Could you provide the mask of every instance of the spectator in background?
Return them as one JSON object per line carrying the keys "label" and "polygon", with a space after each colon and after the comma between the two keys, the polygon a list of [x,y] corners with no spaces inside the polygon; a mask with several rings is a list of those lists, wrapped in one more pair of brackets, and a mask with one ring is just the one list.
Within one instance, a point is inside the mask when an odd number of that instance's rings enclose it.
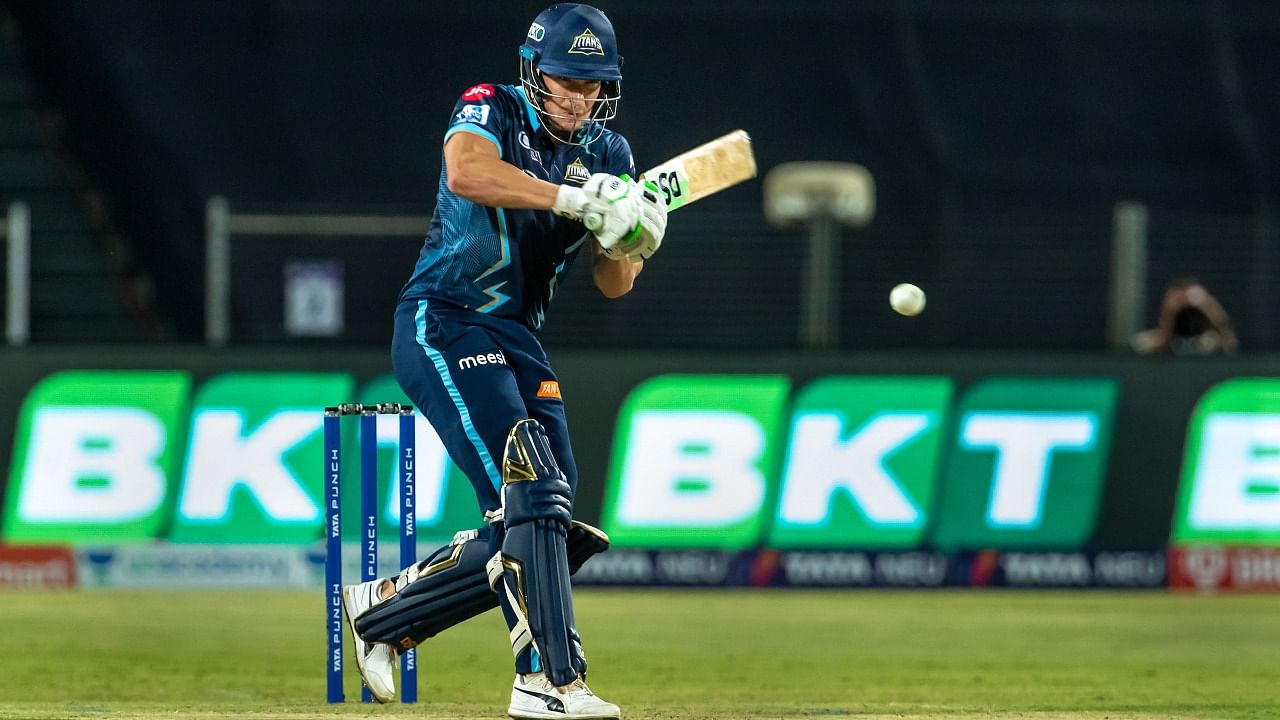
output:
{"label": "spectator in background", "polygon": [[1141,354],[1185,356],[1232,355],[1237,352],[1238,342],[1227,313],[1217,299],[1193,276],[1172,281],[1164,293],[1156,327],[1136,334],[1132,341],[1133,350]]}

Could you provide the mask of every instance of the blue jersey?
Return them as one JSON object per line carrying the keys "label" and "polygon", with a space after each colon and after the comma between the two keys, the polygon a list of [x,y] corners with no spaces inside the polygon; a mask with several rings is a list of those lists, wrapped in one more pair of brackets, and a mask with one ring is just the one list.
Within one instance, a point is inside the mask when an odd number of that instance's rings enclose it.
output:
{"label": "blue jersey", "polygon": [[[580,222],[562,218],[547,210],[489,208],[461,197],[448,190],[447,168],[442,164],[436,206],[426,239],[412,275],[400,294],[400,301],[426,299],[467,310],[520,320],[534,331],[540,328],[557,286],[590,236]],[[487,138],[498,147],[502,159],[535,178],[561,184],[581,185],[595,172],[637,177],[629,145],[624,137],[609,130],[587,147],[565,145],[546,138],[536,113],[519,87],[483,84],[467,89],[455,106],[444,140],[461,131]]]}

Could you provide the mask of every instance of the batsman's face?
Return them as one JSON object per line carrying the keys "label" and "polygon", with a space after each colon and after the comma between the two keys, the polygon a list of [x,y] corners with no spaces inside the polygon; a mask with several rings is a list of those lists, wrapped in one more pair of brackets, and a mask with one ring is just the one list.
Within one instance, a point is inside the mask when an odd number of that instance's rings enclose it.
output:
{"label": "batsman's face", "polygon": [[581,128],[590,116],[599,97],[602,85],[597,81],[563,78],[544,74],[543,78],[549,94],[544,97],[544,108],[550,119],[558,129],[571,132]]}

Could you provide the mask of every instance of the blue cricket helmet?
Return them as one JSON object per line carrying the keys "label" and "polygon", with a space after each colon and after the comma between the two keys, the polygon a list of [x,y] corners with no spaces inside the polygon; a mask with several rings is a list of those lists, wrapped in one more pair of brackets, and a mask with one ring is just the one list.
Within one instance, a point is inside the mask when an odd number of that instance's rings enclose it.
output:
{"label": "blue cricket helmet", "polygon": [[[591,6],[574,3],[559,3],[539,13],[528,29],[525,41],[519,48],[521,81],[526,97],[543,122],[543,129],[553,138],[562,143],[586,146],[602,136],[607,121],[615,117],[621,96],[622,62],[612,24],[604,13]],[[559,77],[601,82],[601,90],[585,125],[575,132],[567,134],[552,127],[554,119],[563,117],[547,113],[544,100],[552,96],[543,80],[543,73]]]}
{"label": "blue cricket helmet", "polygon": [[521,56],[534,61],[538,68],[549,74],[567,78],[603,81],[620,81],[622,60],[618,50],[616,36],[610,20],[599,10],[588,5],[573,3],[559,3],[538,14],[529,28],[525,42],[521,47]]}

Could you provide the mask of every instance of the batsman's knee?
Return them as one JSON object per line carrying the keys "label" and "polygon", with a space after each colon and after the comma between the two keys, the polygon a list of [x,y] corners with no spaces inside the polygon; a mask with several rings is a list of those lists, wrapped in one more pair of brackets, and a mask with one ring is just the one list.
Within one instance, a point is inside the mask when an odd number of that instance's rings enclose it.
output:
{"label": "batsman's knee", "polygon": [[566,533],[571,522],[573,495],[572,489],[555,460],[545,430],[536,420],[526,419],[516,424],[509,432],[506,443],[503,464],[502,506],[504,522],[507,528],[536,520],[550,520],[563,527]]}

